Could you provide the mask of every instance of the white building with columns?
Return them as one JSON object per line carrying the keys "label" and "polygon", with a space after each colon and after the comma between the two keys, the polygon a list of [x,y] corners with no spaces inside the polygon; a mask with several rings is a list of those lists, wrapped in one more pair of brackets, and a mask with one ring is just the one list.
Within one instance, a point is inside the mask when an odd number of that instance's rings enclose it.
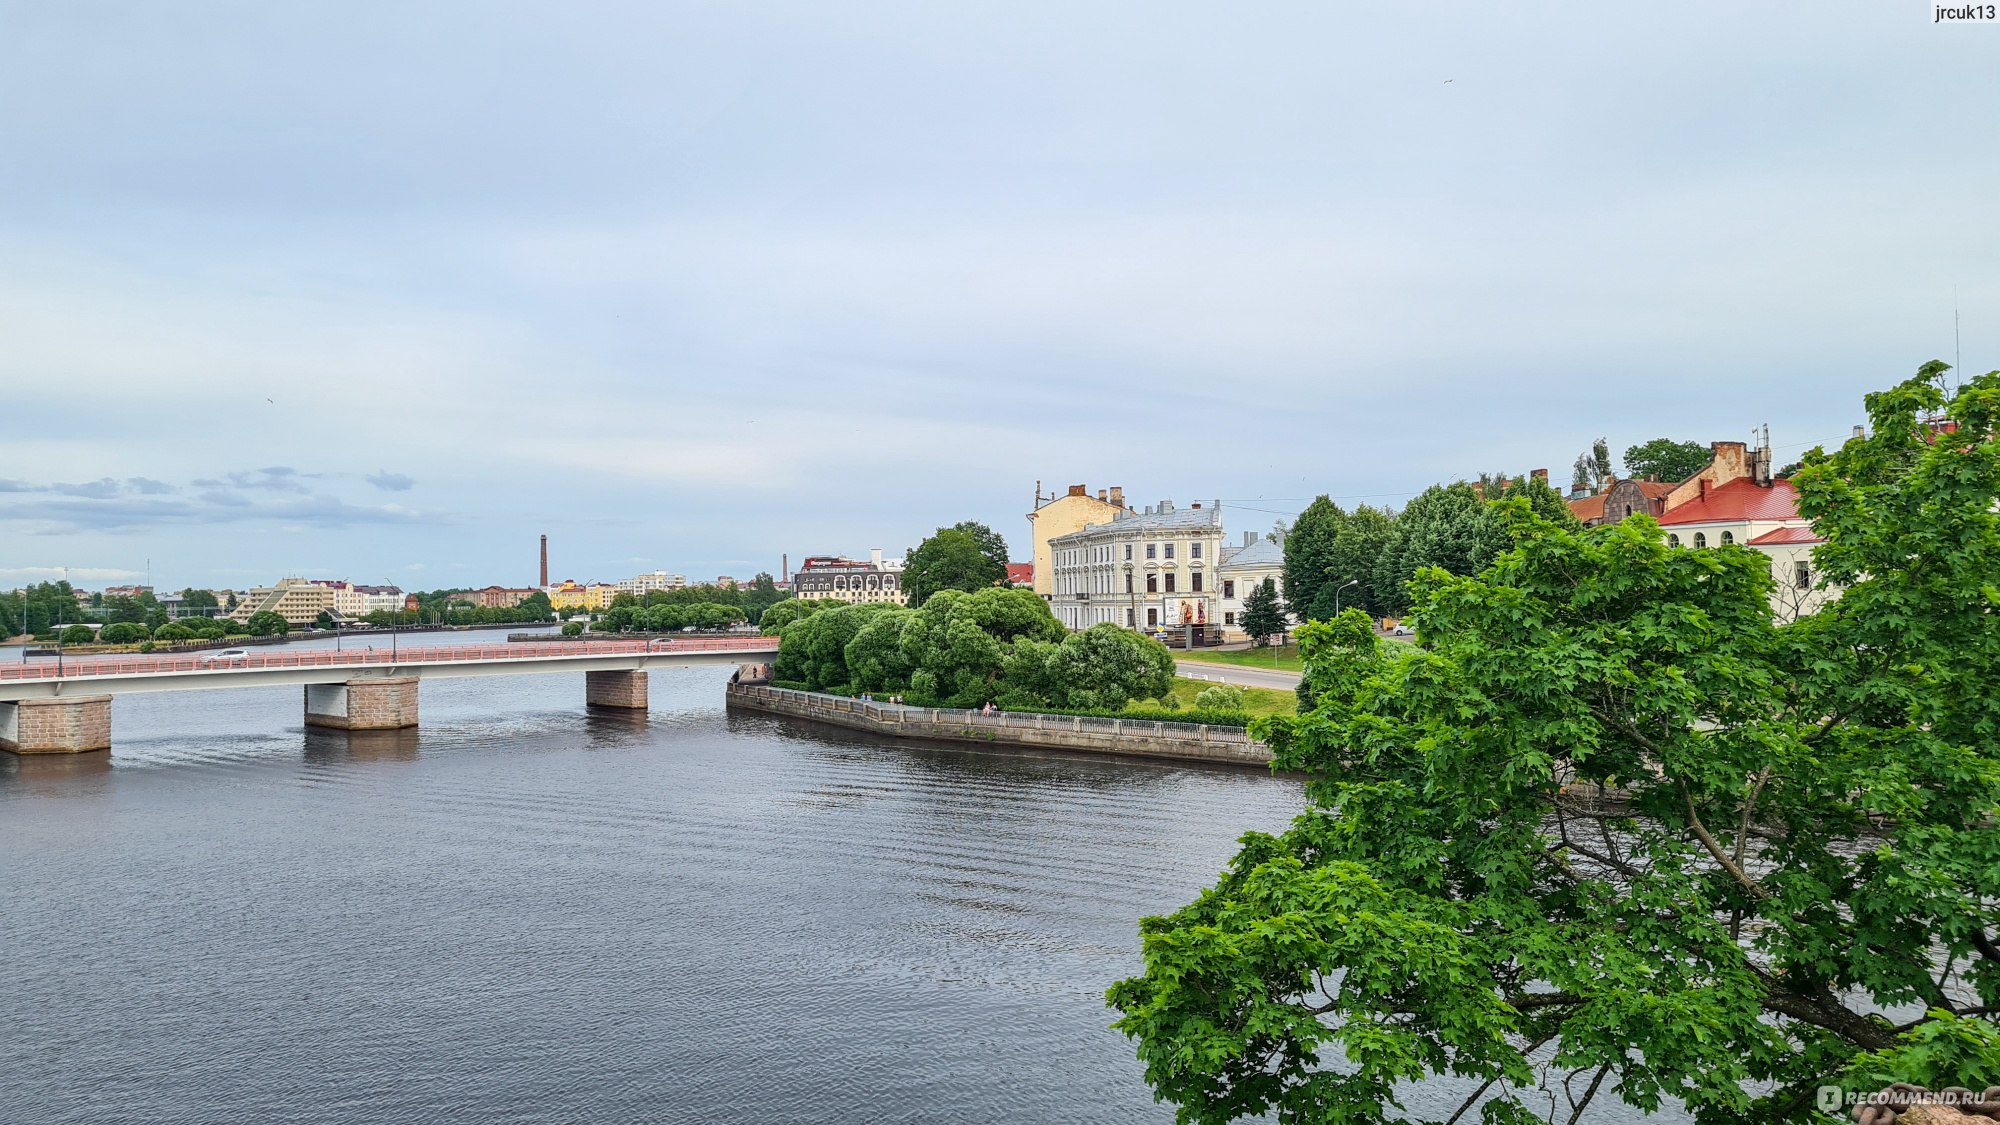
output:
{"label": "white building with columns", "polygon": [[1169,500],[1136,512],[1122,511],[1107,520],[1050,540],[1052,613],[1067,627],[1076,631],[1106,622],[1143,631],[1177,629],[1185,625],[1220,625],[1221,605],[1218,569],[1222,561],[1223,530],[1220,500],[1178,508]]}

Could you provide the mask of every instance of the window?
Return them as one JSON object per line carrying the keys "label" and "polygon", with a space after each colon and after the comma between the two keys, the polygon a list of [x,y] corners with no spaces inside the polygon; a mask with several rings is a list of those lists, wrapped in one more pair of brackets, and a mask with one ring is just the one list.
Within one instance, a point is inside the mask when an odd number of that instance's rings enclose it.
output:
{"label": "window", "polygon": [[1165,592],[1172,593],[1176,591],[1176,573],[1169,571],[1164,576],[1165,581],[1164,588]]}
{"label": "window", "polygon": [[1157,545],[1149,542],[1146,546],[1146,559],[1152,559],[1156,558]]}
{"label": "window", "polygon": [[1133,557],[1133,545],[1127,542],[1124,546],[1124,560],[1131,561]]}
{"label": "window", "polygon": [[1235,598],[1235,584],[1233,580],[1224,580],[1222,593],[1224,598]]}
{"label": "window", "polygon": [[1202,571],[1197,570],[1192,573],[1191,580],[1191,592],[1199,593],[1203,591],[1204,576]]}
{"label": "window", "polygon": [[1147,623],[1148,627],[1157,627],[1158,623],[1158,610],[1150,607],[1147,611]]}
{"label": "window", "polygon": [[1794,565],[1794,584],[1797,589],[1810,589],[1812,582],[1809,564],[1804,561],[1797,561]]}
{"label": "window", "polygon": [[1128,595],[1134,592],[1133,576],[1129,573],[1124,576],[1125,582],[1125,591]]}
{"label": "window", "polygon": [[1133,609],[1127,607],[1125,618],[1125,625],[1129,628],[1135,624],[1135,613]]}
{"label": "window", "polygon": [[1196,542],[1191,545],[1191,557],[1195,559],[1202,559],[1202,543]]}
{"label": "window", "polygon": [[1155,574],[1148,574],[1146,578],[1146,592],[1150,593],[1154,593],[1158,592],[1158,576]]}
{"label": "window", "polygon": [[1677,534],[1670,534],[1668,538],[1670,547],[1678,547],[1682,545],[1679,537]]}
{"label": "window", "polygon": [[1734,543],[1733,532],[1726,530],[1720,533],[1720,544],[1727,545]]}
{"label": "window", "polygon": [[1695,532],[1693,540],[1693,544],[1695,548],[1705,548],[1707,545],[1706,534],[1701,532]]}
{"label": "window", "polygon": [[1224,613],[1224,625],[1234,625],[1236,622],[1236,615],[1233,611]]}
{"label": "window", "polygon": [[1175,544],[1169,542],[1164,545],[1164,557],[1167,559],[1172,559],[1176,557]]}

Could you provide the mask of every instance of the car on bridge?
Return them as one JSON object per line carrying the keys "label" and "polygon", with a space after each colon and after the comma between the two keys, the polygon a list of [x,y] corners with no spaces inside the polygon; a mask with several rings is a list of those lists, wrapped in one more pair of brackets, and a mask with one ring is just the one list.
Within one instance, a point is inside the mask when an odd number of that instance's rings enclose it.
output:
{"label": "car on bridge", "polygon": [[198,661],[203,664],[236,663],[247,660],[249,654],[247,650],[240,648],[230,648],[202,655]]}

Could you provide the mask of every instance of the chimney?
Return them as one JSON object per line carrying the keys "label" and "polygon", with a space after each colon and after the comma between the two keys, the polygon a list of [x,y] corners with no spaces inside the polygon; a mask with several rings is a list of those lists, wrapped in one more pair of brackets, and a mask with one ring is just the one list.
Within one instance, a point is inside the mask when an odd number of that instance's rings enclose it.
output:
{"label": "chimney", "polygon": [[543,533],[540,537],[540,587],[547,588],[549,584],[547,535]]}
{"label": "chimney", "polygon": [[1122,486],[1112,486],[1109,491],[1109,502],[1114,505],[1123,508],[1125,504]]}
{"label": "chimney", "polygon": [[1855,425],[1852,429],[1851,438],[1860,439],[1865,437],[1865,428],[1860,425]]}
{"label": "chimney", "polygon": [[1246,531],[1244,534],[1243,546],[1247,548],[1254,545],[1258,541],[1259,533],[1254,531]]}
{"label": "chimney", "polygon": [[1074,497],[1087,496],[1087,487],[1082,484],[1068,486],[1068,495]]}
{"label": "chimney", "polygon": [[870,556],[871,565],[878,569],[882,568],[883,560],[883,550],[879,549],[871,549]]}
{"label": "chimney", "polygon": [[1582,482],[1573,482],[1570,492],[1570,499],[1575,500],[1588,497],[1590,493],[1588,486]]}
{"label": "chimney", "polygon": [[1108,502],[1106,490],[1100,489],[1097,494],[1097,499],[1101,502]]}
{"label": "chimney", "polygon": [[1191,510],[1200,510],[1202,506],[1201,502],[1197,501],[1192,503]]}
{"label": "chimney", "polygon": [[1158,514],[1165,514],[1174,510],[1171,500],[1163,500],[1156,505],[1155,510]]}
{"label": "chimney", "polygon": [[1531,476],[1535,479],[1540,481],[1546,484],[1548,477],[1548,470],[1545,468],[1539,468],[1532,471]]}
{"label": "chimney", "polygon": [[781,581],[789,583],[789,558],[788,552],[781,555]]}

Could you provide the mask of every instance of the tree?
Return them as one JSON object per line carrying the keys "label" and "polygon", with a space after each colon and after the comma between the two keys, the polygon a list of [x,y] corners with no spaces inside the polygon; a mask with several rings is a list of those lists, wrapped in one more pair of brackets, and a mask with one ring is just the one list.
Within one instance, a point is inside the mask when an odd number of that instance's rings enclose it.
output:
{"label": "tree", "polygon": [[920,606],[939,591],[953,590],[969,592],[993,586],[1006,578],[1005,558],[996,560],[974,533],[956,528],[942,528],[907,554],[901,580],[911,606]]}
{"label": "tree", "polygon": [[837,603],[831,608],[794,621],[782,628],[780,648],[774,664],[774,678],[805,683],[808,690],[853,691],[854,676],[846,661],[846,648],[873,616],[902,608],[886,603],[858,604]]}
{"label": "tree", "polygon": [[846,647],[845,657],[856,690],[872,692],[892,692],[906,688],[913,668],[905,642],[906,631],[918,621],[918,611],[898,608],[891,612],[879,613],[864,623]]}
{"label": "tree", "polygon": [[1157,639],[1108,623],[1098,623],[1057,643],[1045,682],[1052,687],[1051,703],[1064,709],[1118,712],[1134,699],[1163,699],[1171,694],[1176,666],[1169,650]]}
{"label": "tree", "polygon": [[133,644],[149,639],[150,632],[142,623],[131,621],[122,621],[105,625],[98,633],[98,639],[106,644]]}
{"label": "tree", "polygon": [[1245,704],[1246,692],[1242,687],[1219,683],[1205,688],[1195,695],[1194,704],[1196,708],[1204,711],[1241,712]]}
{"label": "tree", "polygon": [[1799,504],[1825,538],[1816,562],[1845,592],[1817,614],[1785,625],[1772,619],[1768,560],[1753,550],[1675,551],[1645,516],[1582,532],[1536,518],[1522,499],[1505,504],[1516,544],[1477,577],[1426,569],[1413,585],[1427,649],[1381,644],[1358,613],[1299,631],[1318,705],[1308,714],[1256,723],[1281,768],[1308,774],[1308,808],[1283,835],[1249,834],[1219,883],[1173,916],[1142,922],[1146,973],[1110,990],[1156,1091],[1192,1122],[1268,1113],[1293,1121],[1383,1122],[1399,1084],[1447,1072],[1478,1084],[1463,1110],[1484,1122],[1529,1122],[1566,1088],[1579,1121],[1597,1096],[1647,1110],[1677,1097],[1701,1124],[1820,1121],[1813,1095],[1822,1083],[1872,1091],[1894,1081],[1980,1087],[2000,1073],[2000,748],[2000,623],[1991,576],[2000,572],[2000,371],[1976,378],[1946,398],[1933,363],[1906,384],[1866,399],[1875,434],[1804,458]]}
{"label": "tree", "polygon": [[1591,448],[1578,456],[1573,466],[1573,485],[1594,492],[1606,486],[1611,481],[1611,467],[1607,438],[1600,437],[1593,442]]}
{"label": "tree", "polygon": [[208,590],[190,587],[181,591],[183,610],[219,609],[218,601],[212,592]]}
{"label": "tree", "polygon": [[1692,477],[1708,464],[1712,458],[1711,450],[1701,443],[1692,441],[1675,441],[1662,437],[1629,447],[1623,454],[1623,462],[1628,478],[1653,479],[1665,482],[1680,482]]}
{"label": "tree", "polygon": [[767,636],[780,635],[783,627],[793,621],[822,609],[841,604],[827,599],[807,599],[791,598],[770,606],[760,615],[760,633]]}
{"label": "tree", "polygon": [[1460,482],[1447,486],[1435,484],[1411,500],[1394,522],[1392,535],[1377,557],[1373,596],[1380,600],[1380,613],[1401,614],[1411,605],[1406,585],[1419,570],[1436,566],[1459,576],[1475,572],[1490,544],[1485,505],[1468,483]]}
{"label": "tree", "polygon": [[266,610],[255,613],[246,621],[245,626],[250,635],[257,636],[284,635],[289,632],[290,626],[286,619],[274,611]]}
{"label": "tree", "polygon": [[972,536],[978,542],[982,554],[1000,566],[1003,578],[1008,559],[1008,549],[1003,537],[978,521],[962,521],[952,526],[951,530],[960,531]]}
{"label": "tree", "polygon": [[1312,501],[1298,517],[1283,541],[1284,559],[1284,588],[1291,612],[1303,621],[1325,613],[1322,603],[1330,607],[1331,596],[1322,597],[1322,593],[1338,586],[1356,576],[1335,573],[1335,546],[1338,534],[1348,519],[1346,513],[1325,494]]}
{"label": "tree", "polygon": [[184,641],[196,639],[198,635],[192,627],[175,622],[169,622],[159,626],[153,630],[151,639],[158,642],[165,642]]}
{"label": "tree", "polygon": [[760,624],[763,613],[772,606],[791,597],[790,592],[779,590],[769,572],[759,572],[750,584],[739,591],[740,603],[750,624]]}
{"label": "tree", "polygon": [[1261,647],[1267,643],[1268,638],[1284,631],[1285,619],[1280,607],[1274,580],[1267,578],[1251,590],[1245,601],[1241,622],[1242,626],[1251,637],[1255,646]]}
{"label": "tree", "polygon": [[335,628],[335,622],[330,610],[321,610],[315,620],[313,628],[321,630],[327,630]]}
{"label": "tree", "polygon": [[78,624],[66,627],[60,633],[60,643],[64,645],[72,645],[89,644],[97,639],[97,633],[87,626]]}
{"label": "tree", "polygon": [[1350,575],[1360,583],[1338,598],[1326,598],[1330,603],[1322,617],[1331,617],[1334,612],[1333,605],[1364,607],[1371,615],[1379,616],[1385,613],[1384,600],[1376,585],[1381,555],[1394,537],[1394,514],[1388,510],[1361,504],[1349,513],[1335,538],[1332,564],[1334,573]]}
{"label": "tree", "polygon": [[917,619],[904,627],[904,658],[910,670],[909,694],[914,700],[949,707],[977,707],[996,700],[1008,686],[1003,673],[1009,646],[1019,638],[1057,643],[1069,635],[1040,597],[1028,590],[988,586],[970,593],[953,590],[942,591],[925,601]]}

